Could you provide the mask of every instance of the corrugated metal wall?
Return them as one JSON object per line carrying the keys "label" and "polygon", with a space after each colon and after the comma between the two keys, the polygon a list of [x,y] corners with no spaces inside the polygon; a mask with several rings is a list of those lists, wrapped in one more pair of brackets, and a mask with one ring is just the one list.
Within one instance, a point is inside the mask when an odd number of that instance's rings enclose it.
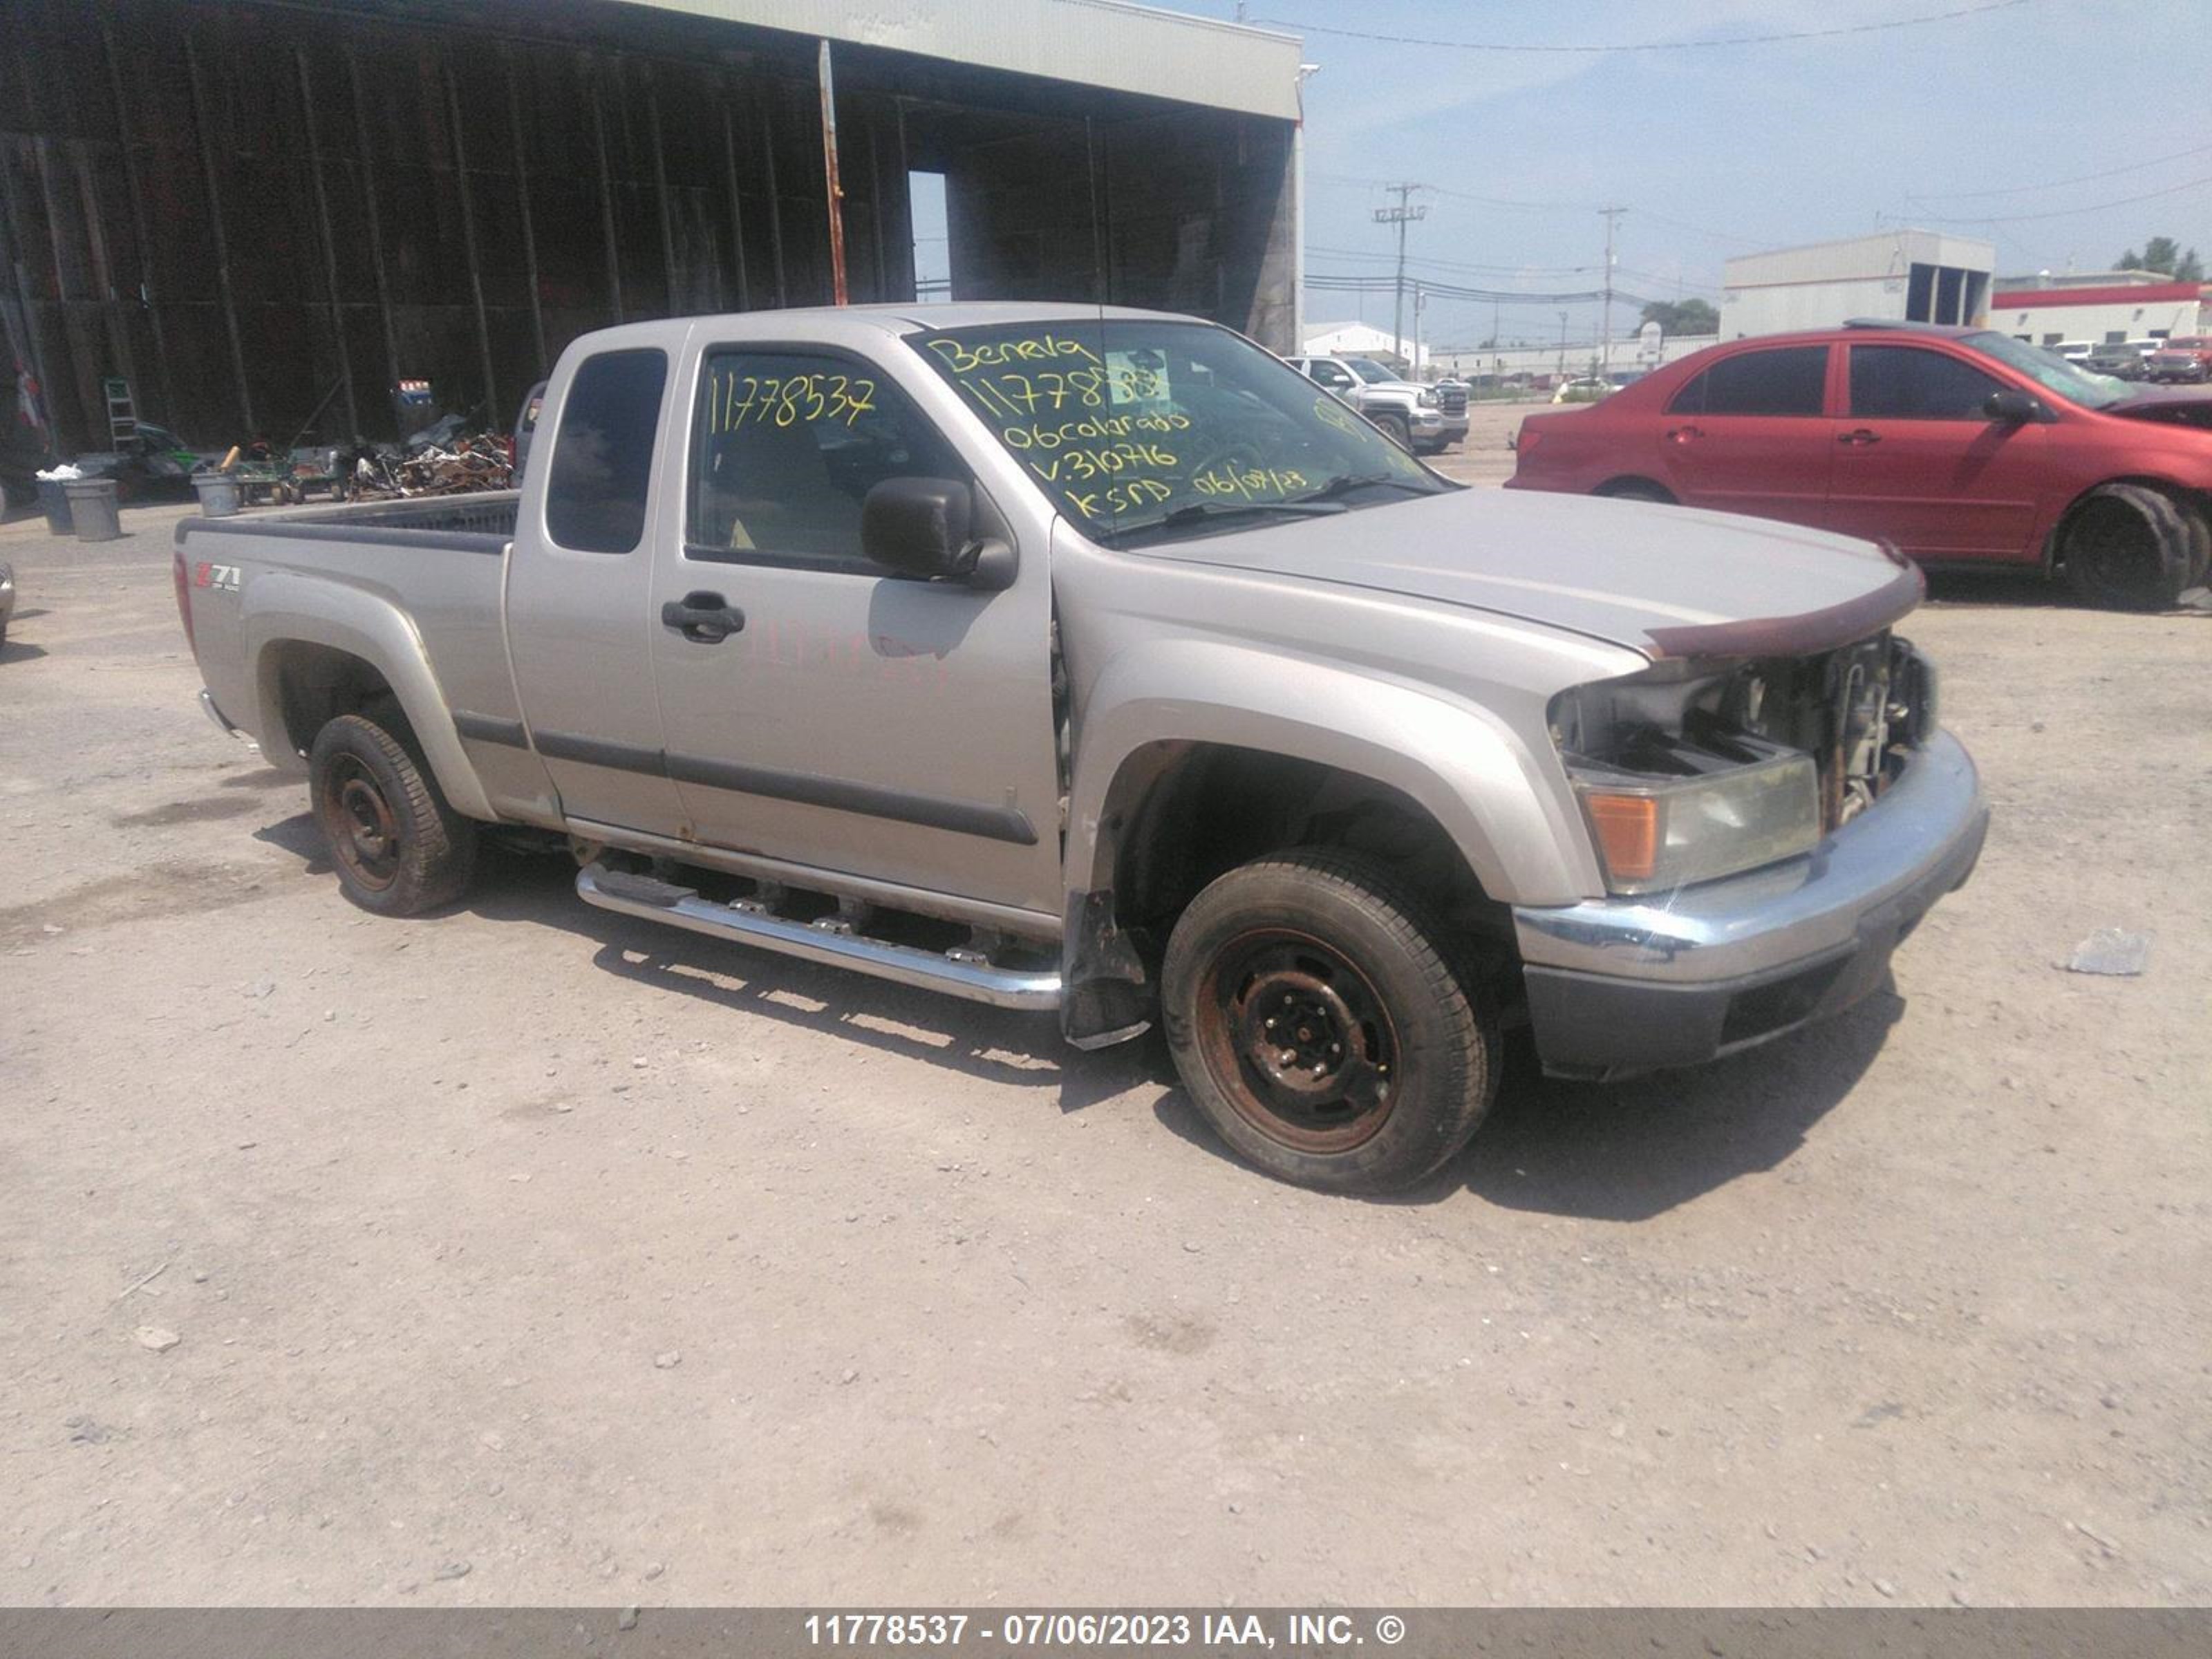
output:
{"label": "corrugated metal wall", "polygon": [[[247,437],[394,435],[389,390],[398,378],[432,379],[444,404],[504,428],[523,393],[574,335],[620,319],[829,301],[827,213],[812,40],[581,0],[479,0],[466,11],[423,0],[362,0],[315,8],[270,0],[12,0],[0,73],[0,305],[9,340],[40,378],[64,451],[105,447],[103,376],[127,376],[143,415],[210,447]],[[933,164],[970,179],[971,248],[954,251],[965,297],[1039,293],[1179,306],[1267,334],[1288,313],[1288,124],[1204,111],[1179,130],[1153,101],[841,46],[837,108],[849,291],[854,302],[912,297],[906,168]],[[988,118],[988,139],[1047,131],[1054,155],[1103,123],[1121,136],[1076,143],[1073,156],[1104,155],[1130,182],[1112,193],[1082,173],[1033,178],[1018,199],[1056,204],[1038,289],[1012,256],[1019,210],[1001,163],[967,155],[963,121]],[[1090,216],[1126,197],[1127,246]]]}

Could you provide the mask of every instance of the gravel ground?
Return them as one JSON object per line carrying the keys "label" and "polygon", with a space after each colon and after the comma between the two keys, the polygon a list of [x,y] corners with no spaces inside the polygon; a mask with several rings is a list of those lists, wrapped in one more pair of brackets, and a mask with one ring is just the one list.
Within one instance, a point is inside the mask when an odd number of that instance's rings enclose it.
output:
{"label": "gravel ground", "polygon": [[[1902,950],[1891,989],[1834,1024],[1705,1071],[1607,1088],[1543,1082],[1520,1060],[1493,1121],[1446,1176],[1401,1202],[1337,1201],[1267,1183],[1226,1158],[1144,1045],[1079,1056],[1031,1019],[746,953],[584,908],[552,864],[497,860],[464,908],[427,921],[374,921],[342,902],[292,784],[204,722],[168,590],[167,519],[149,508],[103,548],[0,527],[23,597],[0,667],[0,817],[13,874],[0,901],[0,1603],[947,1602],[2200,1603],[2212,1597],[2212,885],[2201,846],[2212,811],[2212,617],[2091,615],[2021,584],[1948,589],[1910,629],[1944,665],[1946,714],[1981,760],[1997,816],[1981,871]],[[2055,964],[2102,926],[2155,933],[2141,978],[2081,978]],[[1459,471],[1495,478],[1512,411],[1490,410]]]}

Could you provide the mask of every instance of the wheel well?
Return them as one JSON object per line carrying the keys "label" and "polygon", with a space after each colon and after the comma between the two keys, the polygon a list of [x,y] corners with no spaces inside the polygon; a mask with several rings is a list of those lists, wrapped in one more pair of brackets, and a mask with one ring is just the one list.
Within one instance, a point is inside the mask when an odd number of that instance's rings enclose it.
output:
{"label": "wheel well", "polygon": [[1449,834],[1427,810],[1397,788],[1340,769],[1268,752],[1214,744],[1160,744],[1132,763],[1151,776],[1139,799],[1108,815],[1123,823],[1113,872],[1115,922],[1133,940],[1149,967],[1156,967],[1169,931],[1188,902],[1211,881],[1246,861],[1292,847],[1329,846],[1365,853],[1395,866],[1418,890],[1438,896],[1438,914],[1455,929],[1511,941],[1510,911],[1488,896]]}
{"label": "wheel well", "polygon": [[307,641],[289,641],[273,643],[264,659],[263,675],[276,696],[289,745],[304,756],[324,726],[343,714],[362,713],[379,704],[396,704],[396,696],[383,674],[364,659],[337,648]]}
{"label": "wheel well", "polygon": [[2054,519],[2044,548],[2044,567],[2047,574],[2064,560],[2064,536],[2075,514],[2092,495],[2111,485],[2125,484],[2153,491],[2168,497],[2185,510],[2193,512],[2212,529],[2212,492],[2185,487],[2167,479],[2150,476],[2124,475],[2100,479],[2081,489],[2061,508]]}
{"label": "wheel well", "polygon": [[1641,475],[1620,475],[1597,486],[1591,493],[1599,496],[1613,496],[1641,491],[1654,492],[1669,504],[1677,503],[1677,497],[1662,483],[1656,480]]}

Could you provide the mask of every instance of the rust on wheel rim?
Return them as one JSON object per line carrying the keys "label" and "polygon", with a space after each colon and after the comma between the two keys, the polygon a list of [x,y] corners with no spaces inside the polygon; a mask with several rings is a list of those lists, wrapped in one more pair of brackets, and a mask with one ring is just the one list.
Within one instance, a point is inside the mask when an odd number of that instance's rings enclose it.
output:
{"label": "rust on wheel rim", "polygon": [[388,889],[398,878],[401,856],[398,821],[374,774],[357,757],[343,754],[333,762],[325,780],[319,803],[321,824],[333,854],[362,886],[376,890]]}
{"label": "rust on wheel rim", "polygon": [[1397,1035],[1381,997],[1366,975],[1344,954],[1312,936],[1291,929],[1269,928],[1241,934],[1218,951],[1201,986],[1195,1020],[1198,1045],[1213,1078],[1239,1115],[1264,1135],[1300,1151],[1319,1153],[1346,1152],[1372,1138],[1389,1118],[1400,1079]]}

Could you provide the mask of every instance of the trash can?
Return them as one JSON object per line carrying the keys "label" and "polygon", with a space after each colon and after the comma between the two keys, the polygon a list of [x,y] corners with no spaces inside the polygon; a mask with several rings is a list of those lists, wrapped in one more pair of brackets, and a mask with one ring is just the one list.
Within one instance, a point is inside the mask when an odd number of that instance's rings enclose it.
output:
{"label": "trash can", "polygon": [[50,533],[60,537],[72,533],[74,526],[64,482],[43,478],[37,481],[39,506],[46,517]]}
{"label": "trash can", "polygon": [[241,493],[238,481],[232,476],[219,472],[202,472],[192,474],[191,482],[197,494],[202,515],[210,519],[234,515],[239,511],[241,504]]}
{"label": "trash can", "polygon": [[100,542],[121,537],[116,481],[112,478],[90,478],[67,482],[64,485],[77,539],[82,542]]}

